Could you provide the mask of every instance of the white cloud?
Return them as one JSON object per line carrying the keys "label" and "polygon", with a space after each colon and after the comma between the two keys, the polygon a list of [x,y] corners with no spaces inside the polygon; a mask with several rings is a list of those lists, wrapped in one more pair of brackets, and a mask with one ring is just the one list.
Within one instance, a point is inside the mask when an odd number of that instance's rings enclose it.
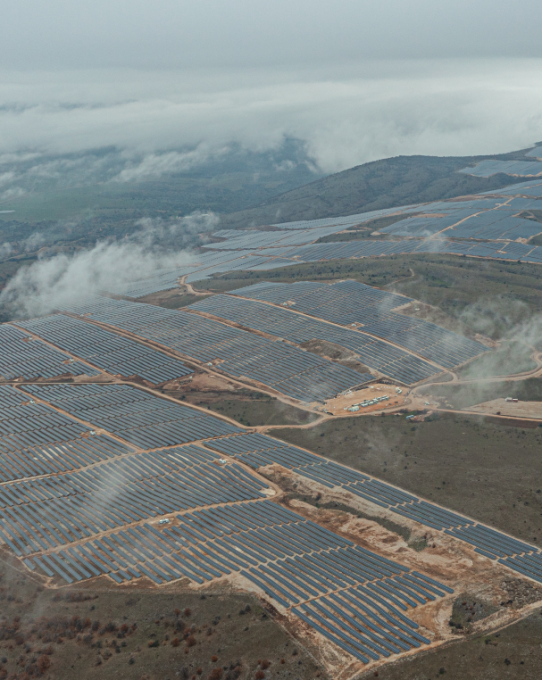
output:
{"label": "white cloud", "polygon": [[[125,284],[150,277],[160,270],[168,270],[189,263],[193,258],[188,249],[196,234],[215,229],[219,221],[218,217],[212,213],[196,213],[183,218],[168,221],[145,219],[137,223],[140,229],[121,241],[105,241],[97,243],[95,247],[70,255],[62,254],[38,261],[29,266],[20,268],[0,294],[0,307],[13,316],[33,317],[79,303],[83,299],[97,295],[105,291],[121,290]],[[45,241],[40,234],[35,234],[31,244],[29,239],[25,244],[38,247]],[[0,249],[9,254],[10,244],[4,244]]]}
{"label": "white cloud", "polygon": [[[192,168],[235,142],[250,150],[276,149],[287,136],[305,140],[312,158],[324,172],[332,172],[375,159],[401,154],[466,155],[502,152],[530,145],[542,137],[542,60],[458,61],[379,63],[330,71],[168,72],[105,71],[101,72],[23,74],[15,87],[11,78],[4,78],[0,90],[0,127],[3,131],[0,154],[44,153],[71,154],[110,146],[124,151],[123,162],[116,173],[117,181],[131,181]],[[72,158],[69,162],[36,164],[35,175],[66,173],[82,162]],[[100,171],[100,158],[94,159],[94,171]]]}
{"label": "white cloud", "polygon": [[21,187],[12,187],[3,192],[0,196],[0,200],[7,200],[21,197],[21,196],[25,195],[26,191]]}

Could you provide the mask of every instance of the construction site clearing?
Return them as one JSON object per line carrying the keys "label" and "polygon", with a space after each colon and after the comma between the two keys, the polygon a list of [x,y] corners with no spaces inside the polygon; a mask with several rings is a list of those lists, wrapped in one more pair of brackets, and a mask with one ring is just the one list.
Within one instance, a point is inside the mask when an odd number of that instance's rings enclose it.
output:
{"label": "construction site clearing", "polygon": [[[397,515],[343,490],[331,489],[276,464],[259,469],[259,473],[267,477],[282,489],[285,495],[281,501],[296,512],[374,552],[433,578],[454,590],[444,597],[409,611],[409,617],[421,627],[417,631],[431,639],[426,651],[447,644],[464,640],[466,636],[496,631],[539,610],[542,600],[542,586],[533,583],[530,579],[513,576],[505,567],[476,552],[474,547],[441,532],[432,530],[414,521],[405,518],[397,525]],[[352,663],[352,659],[316,634],[310,627],[286,617],[283,622],[314,651],[334,679],[341,680],[355,676],[363,669],[363,677],[376,675],[379,668],[393,661],[393,657],[372,662],[364,667]],[[458,618],[455,612],[463,604],[465,617]],[[418,650],[410,650],[400,656],[416,654]],[[250,584],[242,583],[243,587],[250,588]]]}
{"label": "construction site clearing", "polygon": [[517,399],[503,398],[499,398],[475,405],[464,410],[493,415],[497,415],[508,416],[516,418],[525,418],[542,420],[542,402],[530,401],[521,401]]}
{"label": "construction site clearing", "polygon": [[334,399],[330,399],[326,401],[322,410],[331,415],[352,415],[358,413],[372,413],[390,407],[399,407],[403,405],[409,392],[408,389],[386,384],[373,384],[358,390],[349,390],[338,395]]}

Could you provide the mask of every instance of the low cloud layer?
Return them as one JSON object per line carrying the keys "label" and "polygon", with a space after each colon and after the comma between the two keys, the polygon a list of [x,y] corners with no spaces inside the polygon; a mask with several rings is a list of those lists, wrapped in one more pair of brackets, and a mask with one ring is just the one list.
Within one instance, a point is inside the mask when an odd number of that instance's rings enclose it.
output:
{"label": "low cloud layer", "polygon": [[4,317],[32,317],[46,314],[54,310],[77,304],[86,298],[108,291],[120,289],[125,284],[153,276],[160,270],[172,269],[190,263],[193,257],[189,251],[198,234],[215,229],[219,219],[213,214],[196,213],[178,220],[143,219],[137,223],[138,230],[121,241],[104,241],[97,243],[95,247],[69,255],[62,254],[46,259],[42,259],[30,266],[21,268],[0,293],[0,310]]}
{"label": "low cloud layer", "polygon": [[492,154],[529,146],[542,138],[542,60],[461,60],[424,62],[384,62],[330,69],[223,71],[104,71],[4,74],[0,88],[0,193],[5,201],[55,178],[80,178],[82,182],[131,182],[189,170],[223,155],[233,143],[251,151],[277,149],[288,137],[304,141],[308,155],[321,172],[330,173],[380,158],[404,154],[453,155]]}

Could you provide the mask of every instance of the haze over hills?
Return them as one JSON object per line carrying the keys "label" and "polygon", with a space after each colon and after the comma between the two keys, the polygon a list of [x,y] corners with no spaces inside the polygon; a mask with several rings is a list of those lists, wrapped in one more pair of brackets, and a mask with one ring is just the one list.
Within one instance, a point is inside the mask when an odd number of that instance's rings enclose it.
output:
{"label": "haze over hills", "polygon": [[[18,191],[6,189],[0,205],[0,262],[8,260],[13,263],[0,268],[0,285],[15,271],[19,260],[31,261],[38,251],[43,255],[77,251],[106,238],[121,238],[140,230],[140,220],[149,218],[168,222],[193,212],[215,213],[224,227],[241,228],[279,222],[337,216],[482,192],[502,187],[522,179],[500,174],[485,178],[458,173],[460,169],[486,159],[512,160],[524,157],[525,150],[489,156],[445,157],[422,156],[396,157],[368,163],[322,178],[301,141],[288,139],[278,152],[250,153],[234,147],[224,150],[222,157],[198,160],[193,167],[172,171],[166,159],[157,158],[155,167],[128,166],[120,153],[114,149],[68,157],[32,159],[4,164],[6,178]],[[201,242],[186,231],[182,240],[171,243],[175,247],[186,247]]]}
{"label": "haze over hills", "polygon": [[528,148],[505,154],[486,156],[454,157],[402,156],[367,163],[320,179],[270,198],[255,207],[222,216],[222,223],[232,228],[345,215],[422,202],[426,202],[485,192],[489,190],[501,188],[521,179],[499,174],[486,178],[474,177],[457,172],[463,168],[487,159],[508,160],[523,159]]}

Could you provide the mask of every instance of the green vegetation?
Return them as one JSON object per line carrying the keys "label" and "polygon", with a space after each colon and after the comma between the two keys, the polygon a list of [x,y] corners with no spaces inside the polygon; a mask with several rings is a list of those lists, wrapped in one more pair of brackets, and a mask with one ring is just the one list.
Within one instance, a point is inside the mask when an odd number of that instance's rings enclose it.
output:
{"label": "green vegetation", "polygon": [[270,434],[292,444],[298,445],[382,479],[421,496],[536,544],[542,543],[542,485],[539,481],[542,477],[542,427],[515,427],[479,417],[445,415],[438,419],[413,425],[406,422],[404,416],[342,418],[328,421],[309,429],[274,429]]}
{"label": "green vegetation", "polygon": [[176,293],[167,295],[153,294],[138,299],[137,302],[153,304],[169,309],[180,309],[203,299],[209,296],[202,296],[190,294]]}
{"label": "green vegetation", "polygon": [[233,419],[246,426],[275,425],[294,425],[312,422],[318,417],[314,414],[285,404],[274,398],[260,393],[254,393],[249,396],[207,402],[209,409]]}

